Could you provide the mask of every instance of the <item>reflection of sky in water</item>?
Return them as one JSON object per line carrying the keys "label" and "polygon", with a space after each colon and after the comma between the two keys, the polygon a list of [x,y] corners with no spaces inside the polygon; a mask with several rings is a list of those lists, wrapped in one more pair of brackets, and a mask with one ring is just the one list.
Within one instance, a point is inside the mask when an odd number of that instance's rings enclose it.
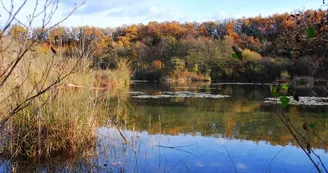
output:
{"label": "reflection of sky in water", "polygon": [[[266,98],[271,96],[269,86],[264,87],[263,91],[259,90],[258,86],[242,84],[232,85],[221,83],[217,84],[201,85],[202,84],[180,86],[147,84],[140,86],[132,86],[132,90],[141,91],[133,96],[144,95],[139,97],[134,97],[137,104],[137,112],[144,121],[151,119],[151,125],[140,123],[140,129],[156,135],[141,134],[141,148],[147,148],[147,156],[138,162],[139,166],[148,163],[143,170],[139,167],[139,172],[167,172],[174,167],[173,172],[188,171],[185,165],[193,172],[235,172],[233,165],[222,143],[223,143],[232,158],[238,172],[311,172],[315,172],[313,165],[307,156],[301,149],[291,145],[284,147],[278,144],[287,144],[293,140],[288,131],[277,117],[272,115],[273,111],[261,106]],[[285,112],[295,124],[302,124],[306,121],[311,122],[315,121],[308,113],[296,107],[292,107]],[[157,148],[158,143],[164,146],[176,146],[198,144],[193,146],[182,148],[188,152],[165,148]],[[230,96],[226,98],[214,99],[198,99],[195,95],[205,93],[212,96]],[[320,149],[316,151],[328,165],[328,154]],[[300,99],[307,98],[312,98],[311,93],[304,92]],[[180,94],[189,96],[189,98],[181,99],[174,99]],[[317,130],[323,138],[327,132],[323,129]],[[311,143],[315,148],[326,148],[318,143]],[[168,99],[157,99],[165,95]],[[324,118],[326,114],[316,114]],[[216,138],[212,136],[221,136],[225,138]],[[155,97],[159,97],[155,99],[144,99]],[[278,152],[276,158],[269,164]],[[323,98],[327,96],[323,93]]]}
{"label": "reflection of sky in water", "polygon": [[[270,169],[268,167],[272,159],[282,148],[282,146],[272,146],[263,142],[254,142],[246,140],[239,140],[186,135],[181,134],[176,136],[164,135],[149,135],[145,132],[139,133],[124,132],[125,135],[130,142],[127,148],[122,151],[122,142],[117,131],[113,134],[113,129],[99,128],[100,138],[100,145],[98,145],[98,151],[107,151],[105,152],[100,152],[98,164],[104,168],[101,170],[105,172],[111,169],[116,170],[120,167],[125,169],[128,173],[133,171],[142,172],[173,172],[206,172],[234,172],[234,167],[226,151],[227,150],[232,158],[238,172],[264,172],[268,169],[268,172],[297,172],[311,172],[313,165],[301,149],[291,146],[286,146],[276,157],[273,161]],[[326,164],[328,160],[328,155],[322,150],[316,150]],[[113,137],[118,140],[113,142]],[[116,157],[116,161],[112,157]],[[107,166],[103,166],[105,163]]]}
{"label": "reflection of sky in water", "polygon": [[[199,84],[194,86],[162,85],[150,83],[131,85],[132,92],[129,92],[134,99],[136,106],[127,122],[137,123],[136,129],[144,132],[136,132],[124,131],[123,133],[129,142],[128,146],[123,144],[123,140],[116,130],[104,128],[98,128],[99,136],[96,149],[98,156],[92,160],[91,168],[96,172],[227,172],[235,172],[234,167],[227,152],[228,151],[238,172],[270,172],[274,173],[289,172],[316,172],[311,162],[300,148],[290,145],[282,147],[293,139],[278,118],[269,111],[261,106],[266,97],[271,97],[268,85],[261,93],[256,86],[241,84],[236,85],[220,84],[205,85]],[[292,106],[286,113],[295,124],[301,124],[306,121],[315,123],[315,120],[304,111],[300,112]],[[10,172],[10,162],[3,160],[0,164],[0,172]],[[328,165],[328,154],[320,149],[315,149],[316,153],[320,155],[324,162]],[[89,167],[78,167],[72,172],[89,172]],[[326,129],[318,129],[317,133],[324,138],[327,133]],[[326,148],[319,143],[310,143],[315,148]],[[327,117],[327,114],[315,114],[321,117]],[[144,99],[150,97],[160,97],[153,99]],[[273,161],[272,160],[279,151],[279,153]],[[132,128],[130,123],[128,127]]]}

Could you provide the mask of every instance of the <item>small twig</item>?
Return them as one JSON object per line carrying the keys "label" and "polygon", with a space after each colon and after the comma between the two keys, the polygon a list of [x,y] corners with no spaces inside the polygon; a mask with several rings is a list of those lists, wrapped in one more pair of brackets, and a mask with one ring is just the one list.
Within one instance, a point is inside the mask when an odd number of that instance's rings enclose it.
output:
{"label": "small twig", "polygon": [[169,173],[182,161],[180,160],[167,172]]}
{"label": "small twig", "polygon": [[163,148],[171,149],[184,152],[192,155],[196,157],[198,156],[196,155],[191,152],[181,149],[169,146],[155,145],[156,147]]}
{"label": "small twig", "polygon": [[185,162],[183,161],[184,164],[188,171],[191,173],[190,169],[189,168]]}
{"label": "small twig", "polygon": [[285,146],[281,148],[275,155],[271,160],[265,172],[266,173],[267,173],[268,169],[271,167],[271,163],[272,164],[274,160],[278,155],[285,147]]}
{"label": "small twig", "polygon": [[170,146],[156,145],[156,146],[164,148],[172,148],[170,149],[182,148],[189,147],[197,145],[197,143],[194,143],[196,144],[192,144],[183,146]]}
{"label": "small twig", "polygon": [[114,120],[113,123],[118,131],[119,131],[120,136],[122,137],[125,142],[126,145],[128,142],[119,128],[116,122]]}
{"label": "small twig", "polygon": [[236,173],[238,172],[234,162],[230,154],[220,139],[218,139],[221,144],[225,150],[229,157],[233,165],[234,169]]}

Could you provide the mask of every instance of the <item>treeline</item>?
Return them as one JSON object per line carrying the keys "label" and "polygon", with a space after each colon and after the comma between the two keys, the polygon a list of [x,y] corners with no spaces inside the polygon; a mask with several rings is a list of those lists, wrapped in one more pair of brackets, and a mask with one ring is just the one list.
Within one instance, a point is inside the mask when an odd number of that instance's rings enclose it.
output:
{"label": "treeline", "polygon": [[[45,48],[59,49],[63,56],[72,57],[72,54],[77,53],[76,48],[85,50],[93,60],[93,68],[115,68],[117,59],[124,58],[129,60],[134,71],[134,78],[151,80],[170,79],[202,80],[229,81],[251,81],[270,82],[278,78],[288,79],[294,75],[312,75],[318,77],[327,77],[328,59],[328,10],[309,10],[292,13],[276,14],[266,17],[259,16],[251,18],[231,19],[218,22],[189,23],[169,22],[151,22],[146,25],[142,24],[121,26],[116,28],[76,27],[71,28],[63,27],[54,28],[45,34],[40,35],[42,28],[36,28],[31,33],[27,33],[25,27],[18,25],[13,26],[10,34],[16,39],[21,39],[27,37],[38,40],[43,43]],[[233,51],[231,47],[235,45],[243,49],[243,61],[231,57]]]}

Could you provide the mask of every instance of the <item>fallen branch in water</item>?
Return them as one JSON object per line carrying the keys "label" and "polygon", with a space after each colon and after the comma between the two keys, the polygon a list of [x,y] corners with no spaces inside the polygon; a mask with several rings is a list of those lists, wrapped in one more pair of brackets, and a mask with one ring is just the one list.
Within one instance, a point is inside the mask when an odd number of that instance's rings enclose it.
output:
{"label": "fallen branch in water", "polygon": [[190,147],[198,144],[191,144],[193,145],[181,146],[176,146],[178,147],[170,146],[156,145],[154,146],[161,148],[166,148],[175,150],[184,152],[192,155],[196,157],[198,156],[194,154],[193,153],[186,150],[180,149],[181,148],[186,147]]}

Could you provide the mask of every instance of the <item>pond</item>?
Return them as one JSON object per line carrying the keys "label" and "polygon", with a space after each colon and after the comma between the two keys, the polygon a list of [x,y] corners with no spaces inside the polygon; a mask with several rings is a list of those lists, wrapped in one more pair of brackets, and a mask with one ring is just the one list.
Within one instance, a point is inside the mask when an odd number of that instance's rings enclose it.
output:
{"label": "pond", "polygon": [[[142,144],[141,151],[147,151],[149,158],[140,156],[138,172],[148,172],[164,172],[170,170],[177,173],[181,170],[188,172],[306,172],[316,172],[309,159],[301,149],[273,110],[263,103],[270,95],[269,85],[262,86],[249,84],[231,84],[227,83],[207,84],[201,83],[181,85],[168,85],[149,83],[134,83],[132,87],[133,101],[137,108],[130,113],[138,120],[135,124],[137,131],[141,132],[140,137]],[[286,116],[290,117],[291,121],[300,126],[300,130],[304,132],[301,126],[304,122],[314,122],[318,120],[313,116],[318,116],[327,123],[327,107],[320,104],[316,107],[292,106],[284,110]],[[328,164],[328,146],[317,141],[312,143],[316,153]],[[327,141],[328,131],[324,127],[315,131]],[[313,91],[300,91],[300,96],[313,96]],[[316,93],[326,96],[318,89]]]}
{"label": "pond", "polygon": [[[76,164],[69,168],[64,166],[46,167],[37,170],[43,172],[48,170],[59,172],[70,170],[74,172],[87,172],[91,169],[95,172],[250,172],[254,173],[261,172],[317,172],[307,156],[290,134],[274,111],[264,103],[266,98],[270,97],[269,85],[262,86],[249,84],[210,83],[197,83],[180,85],[141,82],[131,83],[131,101],[124,125],[122,129],[98,127],[98,136],[96,149],[97,157],[89,158],[89,163]],[[302,127],[303,122],[313,123],[317,122],[319,117],[328,127],[328,120],[327,105],[309,105],[311,106],[292,105],[282,111],[286,114],[300,132],[307,133]],[[310,144],[315,153],[320,156],[323,162],[328,166],[328,146],[319,140],[313,139]],[[323,127],[315,129],[316,134],[326,141],[328,140],[328,129]],[[301,91],[301,96],[313,96],[319,92],[324,99],[327,95],[319,89],[318,91]],[[5,160],[1,163],[0,172],[6,172],[12,163]],[[127,143],[125,143],[122,136],[126,139]]]}

